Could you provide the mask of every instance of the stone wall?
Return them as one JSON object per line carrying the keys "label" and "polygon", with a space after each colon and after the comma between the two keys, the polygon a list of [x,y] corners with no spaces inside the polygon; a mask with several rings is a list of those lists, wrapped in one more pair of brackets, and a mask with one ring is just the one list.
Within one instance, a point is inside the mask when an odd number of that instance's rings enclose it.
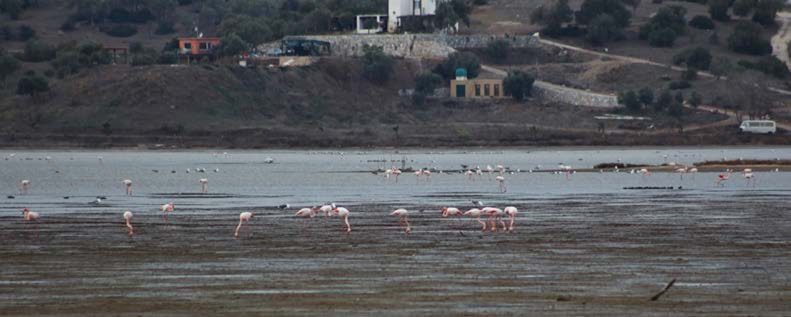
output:
{"label": "stone wall", "polygon": [[570,88],[545,82],[535,81],[533,88],[533,95],[546,101],[581,106],[605,108],[614,108],[619,106],[617,96],[592,92]]}
{"label": "stone wall", "polygon": [[[301,38],[325,41],[331,44],[332,55],[339,56],[359,56],[363,54],[362,49],[364,45],[381,46],[386,54],[399,57],[428,58],[443,58],[458,49],[477,48],[485,47],[491,41],[498,38],[509,41],[512,47],[537,47],[541,45],[538,38],[530,36],[519,36],[501,37],[485,35],[472,35],[468,36],[435,34],[389,34],[363,35],[351,34],[349,35],[324,35],[294,36],[286,38]],[[258,47],[263,51],[279,47],[280,42],[273,42]]]}

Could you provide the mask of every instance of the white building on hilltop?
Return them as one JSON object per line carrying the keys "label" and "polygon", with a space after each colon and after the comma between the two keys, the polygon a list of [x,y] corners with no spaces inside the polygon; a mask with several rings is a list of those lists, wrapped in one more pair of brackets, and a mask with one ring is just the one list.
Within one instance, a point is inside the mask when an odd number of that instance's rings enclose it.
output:
{"label": "white building on hilltop", "polygon": [[[356,32],[362,34],[368,34],[384,32],[393,33],[399,32],[404,23],[402,20],[419,18],[424,17],[428,19],[435,15],[439,3],[448,0],[388,0],[388,13],[383,15],[379,14],[363,15],[357,16],[357,28]],[[383,27],[386,19],[386,29]]]}

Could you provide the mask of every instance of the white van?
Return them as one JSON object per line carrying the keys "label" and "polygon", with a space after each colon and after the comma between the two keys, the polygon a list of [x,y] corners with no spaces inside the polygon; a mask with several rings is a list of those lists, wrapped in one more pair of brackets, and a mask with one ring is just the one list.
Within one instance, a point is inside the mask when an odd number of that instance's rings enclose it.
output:
{"label": "white van", "polygon": [[776,131],[776,125],[775,121],[767,120],[746,120],[741,123],[739,128],[741,133],[747,132],[751,133],[770,134],[774,134]]}

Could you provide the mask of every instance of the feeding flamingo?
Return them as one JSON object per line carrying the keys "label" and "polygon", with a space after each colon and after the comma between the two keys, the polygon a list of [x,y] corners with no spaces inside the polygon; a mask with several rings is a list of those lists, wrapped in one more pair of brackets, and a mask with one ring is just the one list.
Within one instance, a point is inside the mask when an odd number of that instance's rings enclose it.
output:
{"label": "feeding flamingo", "polygon": [[159,208],[162,210],[163,214],[163,218],[166,222],[167,220],[167,214],[174,211],[174,207],[175,207],[173,202],[169,202],[169,203],[163,205]]}
{"label": "feeding flamingo", "polygon": [[482,226],[482,231],[486,231],[486,222],[482,221],[480,218],[483,213],[484,212],[480,209],[476,208],[473,208],[463,213],[466,216],[474,217]]}
{"label": "feeding flamingo", "polygon": [[498,176],[494,178],[499,182],[500,189],[503,193],[507,192],[507,189],[505,184],[505,180],[504,176]]}
{"label": "feeding flamingo", "polygon": [[722,186],[724,186],[724,182],[727,181],[732,173],[732,170],[728,169],[727,168],[726,173],[720,173],[718,176],[717,185]]}
{"label": "feeding flamingo", "polygon": [[298,210],[295,214],[296,218],[297,217],[303,218],[303,229],[307,221],[307,220],[314,217],[315,216],[315,212],[317,209],[317,207],[313,207],[311,208],[302,208]]}
{"label": "feeding flamingo", "polygon": [[240,221],[236,228],[234,236],[237,238],[239,237],[239,233],[243,224],[246,222],[250,221],[254,217],[252,213],[250,212],[241,212],[239,216]]}
{"label": "feeding flamingo", "polygon": [[463,214],[458,208],[450,207],[443,207],[441,211],[442,211],[442,216],[443,218],[447,218],[449,216],[455,216],[460,225],[461,221],[461,217]]}
{"label": "feeding flamingo", "polygon": [[126,189],[126,194],[131,196],[132,194],[132,181],[128,179],[124,179],[122,183],[125,185]]}
{"label": "feeding flamingo", "polygon": [[348,221],[348,217],[350,213],[349,210],[343,207],[337,207],[333,208],[334,215],[336,215],[342,218],[346,226],[346,232],[351,232],[351,227]]}
{"label": "feeding flamingo", "polygon": [[133,215],[131,211],[125,211],[123,214],[123,218],[125,221],[126,225],[129,230],[129,232],[128,234],[130,237],[133,236],[133,227],[131,223],[131,221],[133,217]]}
{"label": "feeding flamingo", "polygon": [[510,220],[509,222],[508,231],[513,232],[515,219],[517,215],[518,211],[516,207],[514,207],[510,206],[503,209],[504,213],[509,216]]}
{"label": "feeding flamingo", "polygon": [[37,212],[30,211],[28,208],[24,208],[22,212],[25,220],[31,222],[37,222],[40,217],[40,214]]}
{"label": "feeding flamingo", "polygon": [[405,209],[397,209],[390,214],[391,215],[398,216],[399,218],[399,225],[401,226],[405,226],[405,232],[410,234],[411,230],[410,225],[408,221],[408,211]]}
{"label": "feeding flamingo", "polygon": [[334,206],[334,204],[331,204],[327,205],[323,205],[317,210],[323,212],[325,215],[325,220],[330,216],[333,210]]}
{"label": "feeding flamingo", "polygon": [[198,181],[201,183],[202,189],[202,193],[207,193],[208,191],[208,180],[206,178],[202,178]]}
{"label": "feeding flamingo", "polygon": [[504,214],[503,210],[497,208],[491,207],[487,207],[482,209],[483,213],[487,214],[489,217],[488,221],[490,226],[490,230],[493,232],[497,231],[497,222],[498,220],[501,224],[504,230],[508,229],[507,228],[502,218]]}
{"label": "feeding flamingo", "polygon": [[20,192],[23,194],[27,194],[28,189],[30,182],[29,180],[22,180],[20,183]]}

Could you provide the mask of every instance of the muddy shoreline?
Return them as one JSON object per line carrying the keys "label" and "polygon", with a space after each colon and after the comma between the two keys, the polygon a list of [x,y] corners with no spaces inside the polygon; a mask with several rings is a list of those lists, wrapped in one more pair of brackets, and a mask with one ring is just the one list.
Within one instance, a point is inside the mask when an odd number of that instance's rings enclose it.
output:
{"label": "muddy shoreline", "polygon": [[[634,202],[634,197],[617,195],[578,195],[559,200],[514,203],[521,210],[515,233],[482,233],[476,224],[466,219],[461,230],[452,227],[453,221],[439,217],[436,206],[422,205],[406,206],[416,211],[410,219],[414,232],[407,237],[397,226],[397,219],[386,215],[395,205],[351,205],[353,233],[343,235],[338,219],[313,219],[304,226],[287,211],[263,207],[254,209],[256,216],[249,231],[238,242],[232,236],[239,209],[218,210],[209,213],[178,210],[166,223],[156,212],[140,212],[135,215],[136,237],[128,240],[119,214],[82,213],[44,217],[38,229],[13,216],[0,217],[0,273],[0,315],[179,315],[255,314],[293,316],[493,316],[547,315],[552,316],[675,315],[731,316],[736,315],[782,316],[791,310],[791,245],[786,238],[791,219],[787,209],[787,196],[769,193],[739,193],[727,198],[681,193],[659,193]],[[677,284],[656,302],[649,299],[675,277]]]}

